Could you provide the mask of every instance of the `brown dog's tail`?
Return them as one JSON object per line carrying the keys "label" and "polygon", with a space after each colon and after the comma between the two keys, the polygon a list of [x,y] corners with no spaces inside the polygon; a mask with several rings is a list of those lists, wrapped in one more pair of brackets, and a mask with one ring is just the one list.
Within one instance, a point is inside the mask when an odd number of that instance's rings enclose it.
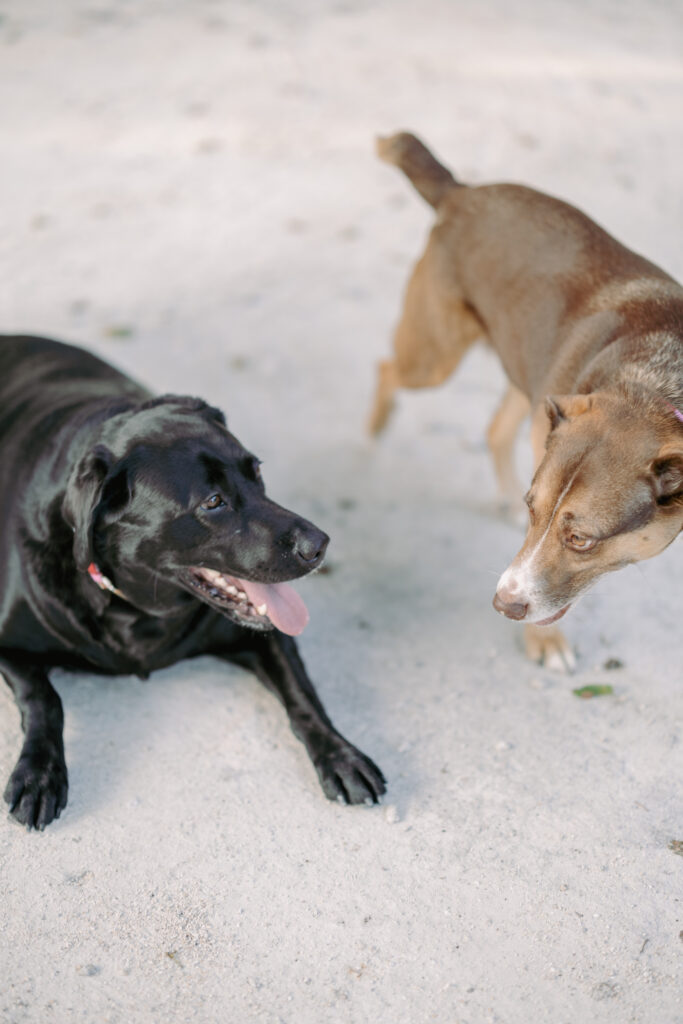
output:
{"label": "brown dog's tail", "polygon": [[376,141],[377,152],[380,158],[399,167],[407,176],[424,199],[434,207],[437,207],[445,195],[460,184],[446,168],[440,164],[421,141],[411,133],[401,132],[388,137],[378,137]]}

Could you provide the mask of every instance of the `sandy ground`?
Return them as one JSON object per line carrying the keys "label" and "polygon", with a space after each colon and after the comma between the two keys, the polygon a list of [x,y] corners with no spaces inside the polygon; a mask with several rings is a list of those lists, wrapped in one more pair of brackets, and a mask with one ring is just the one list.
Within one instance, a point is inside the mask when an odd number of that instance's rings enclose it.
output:
{"label": "sandy ground", "polygon": [[[41,836],[0,821],[0,1011],[2,1022],[268,1022],[274,1024],[683,1022],[683,839],[680,542],[658,558],[606,580],[565,621],[580,658],[576,677],[555,676],[524,660],[518,629],[490,609],[495,580],[519,546],[520,535],[495,516],[493,477],[482,439],[503,380],[493,357],[478,350],[442,391],[405,395],[389,432],[374,446],[362,432],[377,359],[386,352],[405,279],[430,223],[429,211],[399,175],[372,156],[373,135],[410,126],[470,181],[520,180],[571,200],[676,276],[683,276],[681,6],[672,0],[491,3],[264,0],[255,3],[9,0],[0,7],[0,321],[3,330],[39,332],[85,344],[157,389],[200,394],[226,408],[232,429],[263,458],[270,493],[331,532],[330,571],[300,585],[312,618],[300,646],[335,724],[382,765],[390,784],[384,807],[352,809],[328,804],[278,705],[249,675],[206,659],[156,674],[148,681],[55,675],[65,706],[70,799],[64,816]],[[0,692],[0,775],[8,775],[19,750],[19,717],[5,687]],[[611,682],[615,696],[581,702],[572,687]]]}

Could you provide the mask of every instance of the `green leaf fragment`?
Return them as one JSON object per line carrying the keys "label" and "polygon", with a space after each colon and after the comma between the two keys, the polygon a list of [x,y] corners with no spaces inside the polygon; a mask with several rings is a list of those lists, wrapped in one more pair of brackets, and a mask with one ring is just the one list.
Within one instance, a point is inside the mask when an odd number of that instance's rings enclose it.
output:
{"label": "green leaf fragment", "polygon": [[608,684],[590,684],[572,690],[575,695],[583,699],[589,699],[598,696],[609,695],[613,694],[614,691],[612,686]]}
{"label": "green leaf fragment", "polygon": [[134,333],[134,329],[132,326],[124,324],[115,324],[106,328],[104,332],[106,337],[113,338],[130,338]]}

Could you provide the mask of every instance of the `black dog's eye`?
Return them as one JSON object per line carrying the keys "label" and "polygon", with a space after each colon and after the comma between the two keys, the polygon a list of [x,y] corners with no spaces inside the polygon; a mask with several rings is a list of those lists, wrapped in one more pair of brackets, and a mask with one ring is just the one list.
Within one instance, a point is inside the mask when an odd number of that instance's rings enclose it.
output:
{"label": "black dog's eye", "polygon": [[219,494],[214,494],[204,502],[201,504],[201,508],[205,510],[213,510],[222,506],[226,504],[225,503]]}

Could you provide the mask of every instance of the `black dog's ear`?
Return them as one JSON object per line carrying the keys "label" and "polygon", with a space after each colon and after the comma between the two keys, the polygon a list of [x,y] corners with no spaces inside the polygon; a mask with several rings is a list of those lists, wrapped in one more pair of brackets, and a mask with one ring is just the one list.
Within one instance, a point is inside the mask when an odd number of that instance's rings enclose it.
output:
{"label": "black dog's ear", "polygon": [[93,530],[96,510],[101,498],[103,487],[114,460],[111,452],[104,445],[97,445],[81,459],[75,468],[68,482],[62,505],[62,517],[74,530],[74,540],[73,551],[77,568],[82,571],[86,570],[93,558]]}
{"label": "black dog's ear", "polygon": [[196,411],[201,413],[219,426],[227,427],[226,418],[223,412],[216,407],[210,405],[201,399],[190,399],[187,407],[191,411]]}
{"label": "black dog's ear", "polygon": [[216,407],[208,406],[207,411],[212,420],[221,426],[226,427],[227,425],[225,414],[221,410]]}
{"label": "black dog's ear", "polygon": [[199,412],[219,426],[226,427],[226,418],[223,412],[216,407],[210,405],[202,399],[196,398],[186,398],[181,396],[176,399],[182,406],[184,410],[191,412]]}
{"label": "black dog's ear", "polygon": [[160,406],[176,405],[180,407],[179,411],[185,413],[201,413],[206,415],[210,420],[223,427],[227,426],[225,414],[219,409],[209,405],[204,399],[188,396],[169,394],[165,394],[149,400],[140,406],[140,410],[156,408]]}

